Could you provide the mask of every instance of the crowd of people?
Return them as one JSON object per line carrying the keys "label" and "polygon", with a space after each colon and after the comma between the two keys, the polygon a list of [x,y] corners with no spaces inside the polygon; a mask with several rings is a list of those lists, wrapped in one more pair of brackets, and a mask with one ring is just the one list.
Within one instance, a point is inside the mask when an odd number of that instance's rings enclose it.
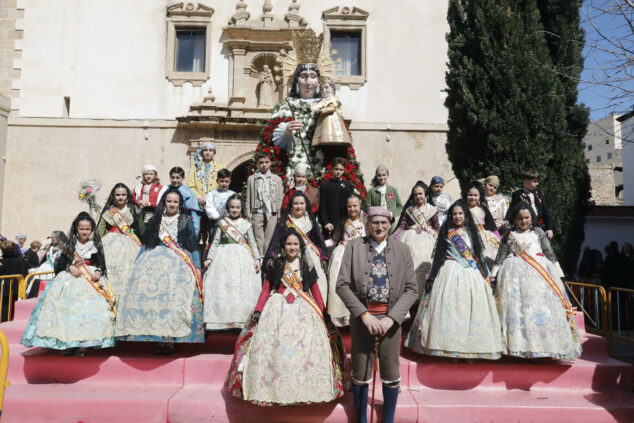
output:
{"label": "crowd of people", "polygon": [[[330,402],[351,388],[358,420],[364,422],[375,358],[378,354],[384,401],[384,422],[393,422],[399,390],[399,356],[402,336],[406,336],[406,346],[417,353],[447,357],[452,360],[499,359],[503,354],[530,359],[573,359],[582,354],[574,314],[562,281],[563,273],[551,248],[552,222],[544,195],[538,190],[539,174],[530,168],[523,173],[523,187],[512,195],[510,205],[497,192],[500,182],[495,175],[469,184],[457,201],[444,192],[443,177],[415,183],[404,205],[397,190],[388,184],[390,172],[386,166],[378,166],[368,193],[349,182],[350,161],[309,144],[316,138],[325,146],[346,129],[336,102],[331,96],[327,106],[311,107],[322,104],[320,91],[330,92],[320,81],[319,67],[312,63],[299,63],[292,77],[291,98],[272,111],[276,127],[265,133],[277,147],[288,152],[282,179],[271,167],[272,151],[255,150],[255,170],[247,180],[244,197],[230,190],[231,172],[215,160],[216,147],[207,141],[198,148],[188,178],[180,166],[169,170],[169,185],[161,185],[156,167],[148,165],[142,169],[141,182],[131,190],[121,182],[113,187],[97,220],[83,211],[72,222],[68,233],[54,232],[43,261],[56,271],[34,308],[21,341],[26,347],[40,346],[83,357],[90,348],[109,348],[118,341],[155,342],[155,354],[173,354],[176,343],[200,343],[219,330],[240,330],[226,384],[233,395],[262,406]],[[350,326],[351,364],[347,360],[339,328]],[[408,333],[401,333],[408,313],[413,322]],[[326,177],[316,178],[321,165],[330,169]]]}
{"label": "crowd of people", "polygon": [[[36,263],[51,264],[56,274],[41,295],[22,338],[23,345],[58,349],[64,354],[85,355],[89,347],[107,348],[119,341],[154,341],[156,354],[171,354],[176,342],[204,342],[208,333],[220,330],[241,329],[228,382],[234,395],[259,404],[289,404],[330,401],[342,395],[349,382],[362,410],[373,365],[372,339],[377,335],[384,395],[396,403],[401,324],[409,313],[414,320],[405,345],[418,353],[461,359],[498,359],[503,354],[529,358],[576,358],[581,351],[572,310],[561,280],[563,275],[548,241],[552,234],[546,201],[536,189],[539,175],[530,169],[524,175],[524,186],[509,205],[496,193],[499,182],[495,175],[468,185],[462,197],[456,201],[443,191],[444,179],[435,176],[428,185],[418,180],[403,205],[397,190],[388,184],[389,169],[379,165],[366,201],[342,178],[345,159],[333,159],[333,177],[317,188],[307,184],[306,167],[296,167],[292,189],[285,190],[280,178],[270,171],[271,158],[265,153],[256,154],[256,171],[248,178],[245,198],[230,190],[231,172],[213,162],[216,147],[206,142],[197,153],[201,158],[187,187],[184,170],[175,166],[169,173],[170,185],[162,186],[153,165],[142,168],[142,181],[131,191],[124,183],[115,184],[97,221],[84,211],[75,218],[67,235],[56,230],[44,255],[37,256],[37,244],[23,253],[22,267],[32,251]],[[352,345],[352,372],[348,367],[337,327],[346,326],[359,342]],[[4,260],[11,258],[3,242]],[[307,370],[298,380],[296,368]]]}
{"label": "crowd of people", "polygon": [[605,256],[597,249],[593,249],[588,246],[584,248],[578,269],[578,274],[580,281],[590,283],[600,284],[607,288],[614,287],[634,289],[634,250],[631,243],[623,243],[620,252],[617,241],[611,241],[604,249]]}

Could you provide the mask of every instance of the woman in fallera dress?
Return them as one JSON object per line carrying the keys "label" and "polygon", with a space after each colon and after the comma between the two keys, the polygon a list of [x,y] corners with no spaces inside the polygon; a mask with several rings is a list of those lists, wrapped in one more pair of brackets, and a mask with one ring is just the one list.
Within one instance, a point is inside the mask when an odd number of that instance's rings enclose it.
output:
{"label": "woman in fallera dress", "polygon": [[290,199],[288,208],[283,212],[277,224],[265,257],[266,262],[273,259],[276,253],[280,251],[279,246],[280,239],[288,227],[293,227],[302,238],[306,246],[306,254],[309,261],[313,265],[317,275],[317,284],[321,292],[322,298],[327,298],[328,292],[328,281],[325,273],[326,265],[328,258],[326,245],[319,226],[311,210],[310,202],[303,192],[298,191]]}
{"label": "woman in fallera dress", "polygon": [[333,326],[331,331],[324,317],[324,304],[316,282],[317,276],[314,265],[307,257],[307,248],[301,235],[293,227],[285,229],[278,239],[277,250],[250,322],[239,337],[228,377],[229,390],[235,396],[260,405],[288,405],[329,402],[343,395],[347,377],[345,354],[339,334]]}
{"label": "woman in fallera dress", "polygon": [[502,345],[500,323],[495,302],[489,282],[489,272],[482,253],[482,247],[476,226],[465,202],[459,199],[448,209],[448,216],[439,233],[432,266],[426,288],[429,299],[424,296],[406,342],[408,348],[423,354],[468,359],[497,359],[501,357]]}
{"label": "woman in fallera dress", "polygon": [[227,201],[228,216],[224,216],[218,219],[214,237],[204,264],[207,269],[203,278],[204,306],[204,320],[207,330],[218,330],[236,328],[242,328],[256,304],[260,293],[262,284],[260,274],[261,257],[256,244],[251,222],[241,216],[242,210],[242,201],[238,195],[234,194]]}
{"label": "woman in fallera dress", "polygon": [[174,342],[202,343],[205,339],[203,324],[202,292],[199,255],[195,230],[191,217],[186,214],[183,199],[178,188],[170,187],[161,198],[154,215],[148,223],[144,236],[144,245],[135,263],[125,295],[119,301],[117,318],[115,328],[117,338],[127,341],[150,341],[159,342],[153,351],[157,354],[171,354],[174,349]]}
{"label": "woman in fallera dress", "polygon": [[483,249],[483,253],[488,267],[491,268],[496,258],[500,240],[500,236],[498,232],[495,222],[488,208],[483,189],[481,184],[476,181],[472,181],[465,190],[463,199],[466,201],[479,233]]}
{"label": "woman in fallera dress", "polygon": [[114,304],[115,300],[106,277],[106,265],[99,237],[94,232],[96,224],[87,212],[81,212],[72,222],[67,244],[61,246],[61,252],[55,261],[55,277],[47,284],[34,309],[20,343],[28,347],[35,346],[61,350],[62,355],[74,354],[78,356],[85,356],[88,347],[105,348],[114,346]]}
{"label": "woman in fallera dress", "polygon": [[[406,202],[392,238],[397,239],[406,244],[410,249],[416,270],[419,296],[419,301],[424,291],[424,285],[431,267],[432,255],[440,227],[438,217],[437,208],[427,202],[426,194],[428,187],[424,182],[418,181],[411,190],[411,194]],[[410,314],[414,315],[418,306],[418,302],[416,302]]]}
{"label": "woman in fallera dress", "polygon": [[336,284],[341,265],[345,247],[350,240],[360,238],[366,235],[365,226],[365,221],[362,208],[363,202],[362,198],[357,194],[352,194],[347,201],[347,218],[344,223],[338,226],[335,230],[332,237],[335,247],[331,255],[329,271],[328,275],[329,281],[328,300],[327,304],[328,312],[334,324],[340,327],[349,325],[350,313],[345,305],[336,292]]}
{"label": "woman in fallera dress", "polygon": [[521,202],[511,213],[513,226],[508,234],[502,240],[492,273],[497,276],[497,298],[502,329],[503,354],[530,359],[546,357],[557,359],[574,359],[581,355],[581,346],[574,316],[575,312],[566,293],[562,279],[563,273],[545,232],[541,228],[533,226],[535,214],[531,206]]}
{"label": "woman in fallera dress", "polygon": [[117,183],[112,189],[101,214],[97,227],[97,233],[102,241],[105,257],[108,264],[108,278],[111,284],[115,298],[123,297],[136,258],[141,247],[141,238],[145,226],[142,212],[133,201],[132,193],[124,183]]}

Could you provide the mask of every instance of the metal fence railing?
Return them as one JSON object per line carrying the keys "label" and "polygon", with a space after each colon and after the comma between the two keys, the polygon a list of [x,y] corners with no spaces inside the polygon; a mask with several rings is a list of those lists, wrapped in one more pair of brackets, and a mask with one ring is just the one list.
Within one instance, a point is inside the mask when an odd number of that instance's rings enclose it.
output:
{"label": "metal fence railing", "polygon": [[4,396],[5,392],[5,388],[9,387],[10,383],[7,379],[9,356],[9,348],[7,339],[3,332],[0,329],[0,347],[1,351],[0,360],[0,416],[1,416],[3,409]]}
{"label": "metal fence railing", "polygon": [[17,274],[0,276],[0,322],[8,321],[13,319],[13,310],[14,302],[17,298],[17,295],[19,291],[19,286],[24,283],[24,276]]}
{"label": "metal fence railing", "polygon": [[609,308],[608,313],[610,321],[610,336],[622,339],[626,341],[634,343],[634,290],[630,289],[615,287],[610,287],[608,298]]}
{"label": "metal fence railing", "polygon": [[[22,300],[26,299],[27,295],[31,289],[36,277],[41,276],[47,275],[51,278],[42,277],[38,279],[45,280],[51,279],[54,275],[54,271],[49,271],[47,272],[37,272],[28,274],[22,283],[20,284],[18,297]],[[36,293],[36,297],[39,295]]]}
{"label": "metal fence railing", "polygon": [[566,281],[570,296],[574,306],[578,307],[578,311],[584,314],[586,332],[608,337],[609,333],[608,306],[608,300],[604,286],[599,285],[579,282],[574,282]]}

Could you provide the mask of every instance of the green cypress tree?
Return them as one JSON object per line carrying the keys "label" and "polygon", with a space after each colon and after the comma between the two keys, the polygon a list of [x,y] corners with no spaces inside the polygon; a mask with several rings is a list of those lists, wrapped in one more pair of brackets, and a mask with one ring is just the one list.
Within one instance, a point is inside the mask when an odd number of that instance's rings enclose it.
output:
{"label": "green cypress tree", "polygon": [[559,162],[566,161],[568,173],[564,179],[569,181],[572,185],[566,200],[578,205],[571,213],[568,219],[561,222],[562,229],[567,235],[564,243],[558,242],[561,262],[569,269],[574,268],[584,236],[583,226],[590,194],[590,180],[583,151],[584,146],[582,140],[586,133],[589,122],[589,109],[582,104],[578,104],[578,84],[583,68],[583,48],[585,41],[584,32],[580,25],[580,14],[581,0],[568,1],[554,0],[537,0],[553,67],[553,70],[562,84],[566,111],[566,129],[553,146],[554,156],[553,166],[557,166]]}
{"label": "green cypress tree", "polygon": [[555,244],[558,254],[568,257],[570,240],[569,219],[580,204],[574,184],[579,172],[576,164],[561,159],[564,148],[559,145],[563,135],[567,133],[566,107],[562,82],[552,70],[552,62],[536,0],[513,1],[509,0],[450,0],[448,12],[450,31],[447,37],[449,62],[446,77],[448,93],[445,103],[449,111],[447,150],[455,174],[463,186],[473,179],[490,174],[496,174],[501,178],[501,191],[508,192],[522,185],[521,171],[527,167],[535,168],[542,176],[542,188],[549,203],[554,222]]}

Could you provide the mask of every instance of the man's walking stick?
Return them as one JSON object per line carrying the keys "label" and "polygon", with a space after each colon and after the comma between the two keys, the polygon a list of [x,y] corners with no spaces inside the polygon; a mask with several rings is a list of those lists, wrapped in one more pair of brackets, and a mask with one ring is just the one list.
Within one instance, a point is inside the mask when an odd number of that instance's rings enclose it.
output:
{"label": "man's walking stick", "polygon": [[377,369],[379,365],[378,351],[379,347],[379,336],[375,336],[374,354],[375,354],[374,362],[373,379],[372,395],[371,402],[371,408],[370,423],[373,423],[374,412],[375,400],[376,378]]}

